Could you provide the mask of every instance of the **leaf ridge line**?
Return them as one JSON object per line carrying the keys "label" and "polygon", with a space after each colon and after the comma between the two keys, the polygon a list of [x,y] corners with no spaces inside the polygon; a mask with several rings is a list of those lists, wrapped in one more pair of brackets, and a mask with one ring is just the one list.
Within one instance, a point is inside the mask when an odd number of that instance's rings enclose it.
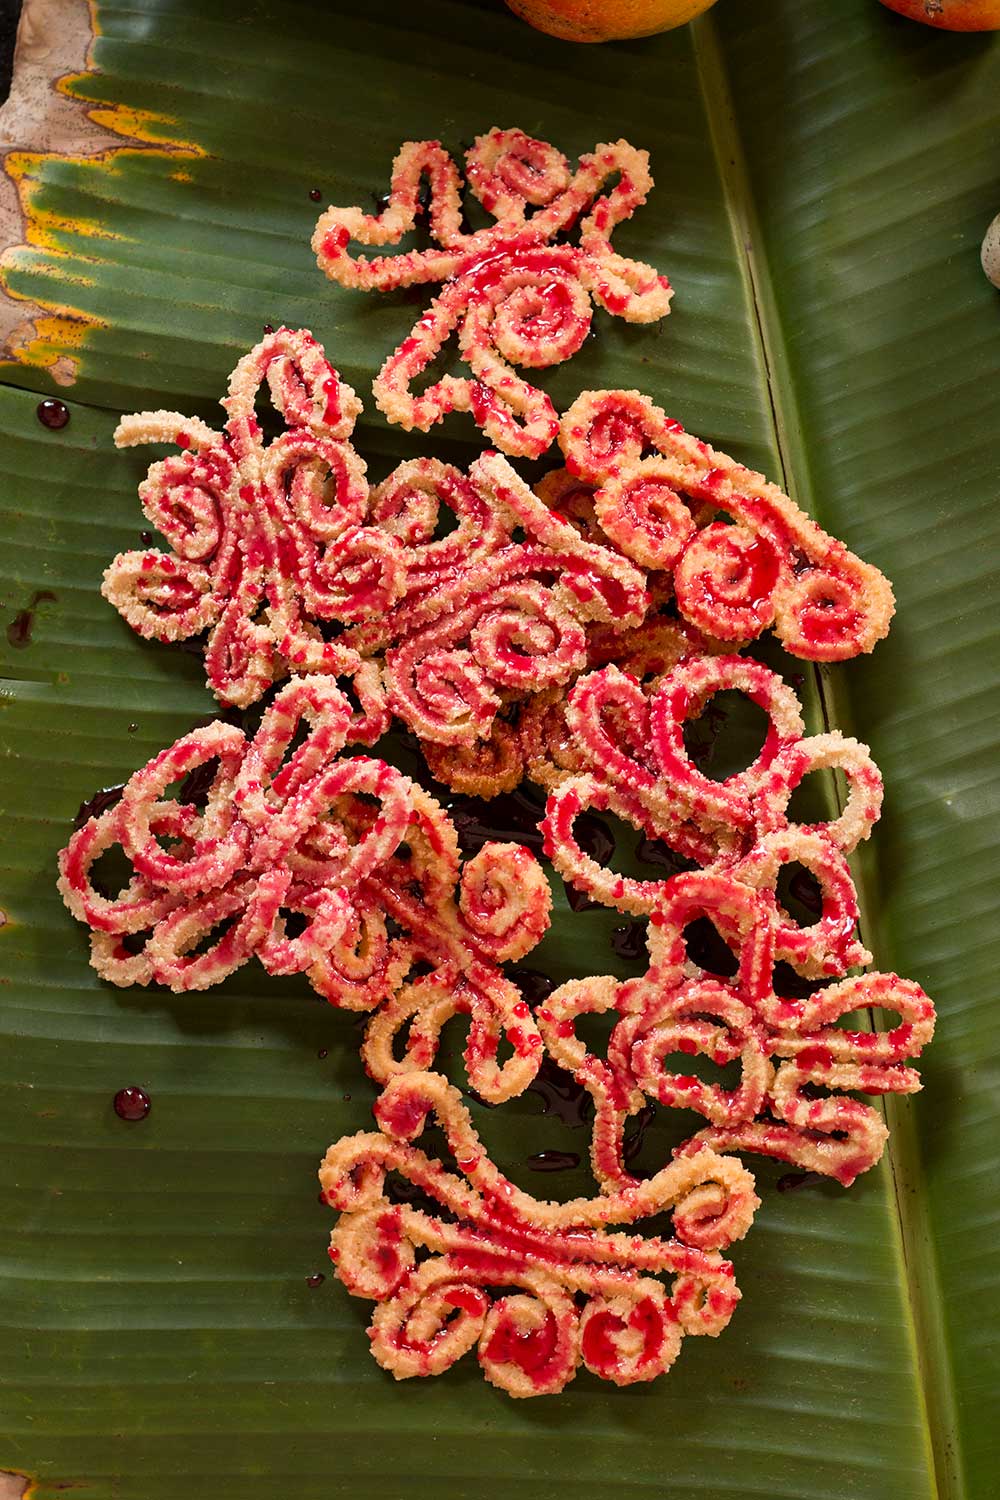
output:
{"label": "leaf ridge line", "polygon": [[[779,313],[760,243],[759,227],[736,118],[729,78],[714,17],[706,13],[690,23],[693,51],[715,158],[756,338],[756,351],[767,394],[782,486],[812,515],[819,518]],[[882,1102],[892,1127],[885,1155],[891,1187],[891,1216],[908,1322],[909,1341],[920,1403],[928,1477],[937,1500],[962,1500],[964,1492],[958,1455],[958,1428],[951,1362],[941,1308],[938,1269],[922,1200],[915,1187],[920,1176],[919,1152],[911,1115],[900,1101]],[[850,721],[842,688],[836,687],[826,669],[812,668],[825,729],[833,729]],[[857,869],[861,940],[874,928],[863,869]]]}

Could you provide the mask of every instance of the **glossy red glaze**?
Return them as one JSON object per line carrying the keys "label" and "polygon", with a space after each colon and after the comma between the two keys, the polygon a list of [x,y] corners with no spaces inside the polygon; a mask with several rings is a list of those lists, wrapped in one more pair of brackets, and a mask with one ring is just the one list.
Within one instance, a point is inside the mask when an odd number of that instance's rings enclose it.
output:
{"label": "glossy red glaze", "polygon": [[467,1286],[456,1286],[446,1290],[443,1295],[446,1303],[475,1317],[479,1317],[485,1314],[489,1304],[489,1299],[484,1293],[475,1287]]}
{"label": "glossy red glaze", "polygon": [[512,1316],[502,1314],[485,1351],[488,1358],[498,1363],[514,1363],[530,1378],[539,1376],[550,1363],[558,1345],[558,1329],[554,1315],[547,1310],[544,1321],[539,1327],[522,1332],[516,1326]]}

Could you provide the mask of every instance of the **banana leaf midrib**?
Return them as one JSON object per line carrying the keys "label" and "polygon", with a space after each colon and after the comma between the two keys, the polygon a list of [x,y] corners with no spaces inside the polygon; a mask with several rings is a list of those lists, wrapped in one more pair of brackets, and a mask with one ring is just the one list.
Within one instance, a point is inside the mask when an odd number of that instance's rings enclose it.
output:
{"label": "banana leaf midrib", "polygon": [[[737,132],[726,64],[718,42],[718,18],[710,12],[690,22],[700,86],[705,102],[719,174],[725,192],[733,239],[757,333],[757,357],[770,402],[774,443],[780,466],[780,484],[806,511],[820,520],[784,338],[742,145]],[[941,1313],[942,1297],[921,1184],[920,1150],[911,1115],[912,1102],[886,1095],[877,1102],[891,1129],[885,1153],[892,1193],[900,1279],[906,1290],[911,1355],[919,1374],[918,1385],[929,1472],[940,1500],[959,1500],[963,1493],[950,1357]],[[847,688],[837,677],[815,665],[810,668],[826,730],[842,727]],[[872,917],[873,899],[865,861],[859,854],[849,859],[858,894],[859,933],[880,968],[876,924]],[[839,779],[833,777],[833,793],[842,811],[842,790]],[[869,1028],[878,1024],[874,1012],[868,1011]]]}

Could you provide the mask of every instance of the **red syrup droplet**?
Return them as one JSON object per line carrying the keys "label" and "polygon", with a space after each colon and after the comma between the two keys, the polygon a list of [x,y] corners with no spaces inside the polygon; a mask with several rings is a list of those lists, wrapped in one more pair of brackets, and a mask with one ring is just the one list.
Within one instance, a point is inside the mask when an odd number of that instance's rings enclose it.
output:
{"label": "red syrup droplet", "polygon": [[57,398],[47,398],[40,401],[36,407],[36,415],[41,424],[51,430],[59,430],[67,426],[70,420],[70,410],[65,403]]}
{"label": "red syrup droplet", "polygon": [[328,1049],[323,1048],[319,1050],[317,1055],[320,1060],[325,1059],[328,1055]]}
{"label": "red syrup droplet", "polygon": [[274,330],[273,326],[269,324],[265,324],[263,327],[263,334],[268,335],[273,334]]}
{"label": "red syrup droplet", "polygon": [[315,187],[309,190],[309,196],[312,201],[317,202],[321,201],[323,194],[320,188]]}
{"label": "red syrup droplet", "polygon": [[314,1273],[306,1278],[306,1285],[311,1289],[316,1289],[324,1283],[325,1277],[323,1273]]}
{"label": "red syrup droplet", "polygon": [[116,1093],[113,1100],[113,1107],[119,1118],[131,1122],[141,1121],[150,1113],[151,1101],[146,1091],[137,1086],[127,1086]]}

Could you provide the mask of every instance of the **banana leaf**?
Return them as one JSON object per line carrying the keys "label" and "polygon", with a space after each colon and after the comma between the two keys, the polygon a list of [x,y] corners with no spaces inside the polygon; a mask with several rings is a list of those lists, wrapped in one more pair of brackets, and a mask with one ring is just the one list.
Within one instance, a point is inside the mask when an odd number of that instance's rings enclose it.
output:
{"label": "banana leaf", "polygon": [[[497,4],[321,5],[294,0],[107,0],[54,7],[27,0],[12,100],[4,112],[2,449],[0,951],[3,1042],[0,1495],[129,1500],[448,1496],[494,1500],[793,1497],[797,1500],[990,1500],[996,1493],[998,1125],[998,748],[996,400],[1000,385],[1000,301],[978,269],[978,241],[999,204],[1000,55],[991,37],[946,35],[899,19],[871,0],[724,0],[691,26],[645,41],[579,49],[535,34]],[[364,399],[374,370],[420,312],[408,294],[370,298],[328,285],[308,251],[315,202],[358,203],[383,190],[400,140],[436,136],[453,150],[492,124],[516,124],[574,154],[621,135],[650,149],[657,187],[619,242],[669,273],[678,291],[670,319],[645,330],[600,317],[595,340],[543,380],[560,407],[587,386],[640,387],[712,443],[784,481],[805,508],[893,578],[900,607],[890,636],[869,659],[806,674],[810,716],[868,739],[888,781],[887,809],[860,867],[867,938],[879,966],[917,978],[939,1004],[939,1035],[922,1063],[924,1093],[889,1108],[892,1137],[883,1163],[847,1191],[826,1182],[778,1192],[779,1168],[755,1163],[764,1205],[735,1259],[744,1299],[721,1341],[688,1340],[675,1371],[651,1386],[618,1390],[583,1374],[558,1397],[516,1404],[485,1383],[469,1360],[436,1381],[396,1384],[368,1358],[366,1310],[323,1272],[330,1215],[316,1200],[315,1164],[332,1138],[366,1126],[373,1093],[357,1061],[358,1028],[296,981],[245,970],[205,996],[102,987],[54,887],[54,860],[81,802],[215,710],[195,656],[135,638],[97,591],[103,566],[144,527],[134,490],[148,459],[112,449],[117,414],[163,404],[211,418],[230,369],[266,323],[309,326]],[[536,1194],[582,1192],[582,1170],[539,1179],[525,1165],[541,1149],[586,1154],[586,1130],[555,1118],[532,1093],[474,1119],[499,1165]],[[609,945],[613,914],[569,911],[557,880],[554,928],[530,962],[556,977],[631,970]],[[377,479],[401,458],[431,451],[466,462],[479,448],[460,417],[427,439],[387,427],[368,398],[358,443]],[[141,1125],[117,1119],[111,1096],[138,1082],[154,1103]],[[68,403],[68,426],[46,429],[35,409],[52,394]]]}

